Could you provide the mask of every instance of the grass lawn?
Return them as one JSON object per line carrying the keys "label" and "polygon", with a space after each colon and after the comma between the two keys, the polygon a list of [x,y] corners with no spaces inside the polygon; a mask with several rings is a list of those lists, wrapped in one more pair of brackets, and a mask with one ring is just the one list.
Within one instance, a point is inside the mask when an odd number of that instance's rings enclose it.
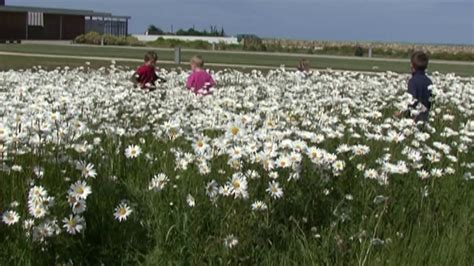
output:
{"label": "grass lawn", "polygon": [[[109,61],[88,60],[74,59],[48,58],[25,57],[5,55],[0,55],[0,70],[7,70],[11,69],[16,70],[30,68],[34,66],[40,66],[46,69],[53,69],[57,67],[61,67],[65,66],[76,67],[85,66],[86,62],[91,62],[90,67],[95,68],[106,67],[110,65]],[[118,65],[131,67],[137,65],[132,62],[119,62]]]}
{"label": "grass lawn", "polygon": [[[130,48],[106,47],[97,47],[83,46],[85,47],[29,44],[21,45],[0,45],[0,51],[11,52],[32,53],[62,55],[111,57],[137,59],[141,59],[144,53],[144,49]],[[324,69],[329,68],[336,69],[362,71],[391,71],[405,73],[409,71],[408,63],[404,62],[381,61],[353,59],[315,58],[308,58],[312,67]],[[210,63],[221,64],[252,65],[277,67],[281,65],[285,65],[289,67],[294,67],[297,63],[297,58],[291,56],[268,54],[228,54],[220,52],[211,52],[205,51],[205,60]],[[49,60],[44,58],[27,60],[25,58],[12,60],[17,62],[11,62],[0,57],[0,69],[4,69],[27,68],[37,64],[57,66],[64,64],[60,60],[54,59]],[[431,71],[438,71],[444,73],[454,73],[464,76],[474,76],[474,66],[468,65],[462,65],[433,63],[429,66]],[[171,61],[175,58],[173,51],[156,50],[160,60]],[[182,61],[187,62],[196,52],[187,50],[182,51]],[[73,63],[63,62],[69,65],[74,65],[81,60],[65,60]],[[131,64],[135,67],[136,63]]]}
{"label": "grass lawn", "polygon": [[[44,69],[51,70],[60,67],[68,66],[73,68],[78,67],[86,67],[86,61],[90,63],[89,67],[93,69],[98,69],[102,67],[109,67],[111,64],[110,60],[91,60],[79,59],[36,57],[29,57],[10,55],[0,55],[0,71],[17,70],[27,69],[40,66]],[[117,61],[116,66],[120,68],[129,69],[135,69],[139,63],[131,61],[130,62],[124,61]],[[159,66],[166,69],[171,69],[180,67],[185,69],[188,65],[183,65],[179,66],[175,64],[168,64],[160,63]],[[250,72],[251,68],[232,68],[244,72]],[[218,70],[222,70],[227,67],[213,66],[209,69]],[[266,73],[267,69],[262,69],[262,73]]]}

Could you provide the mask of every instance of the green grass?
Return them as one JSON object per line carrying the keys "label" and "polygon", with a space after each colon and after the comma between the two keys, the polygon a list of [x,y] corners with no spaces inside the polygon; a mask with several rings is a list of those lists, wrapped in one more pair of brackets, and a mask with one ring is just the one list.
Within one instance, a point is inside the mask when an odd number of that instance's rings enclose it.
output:
{"label": "green grass", "polygon": [[[0,69],[5,71],[11,69],[15,70],[26,69],[30,68],[34,66],[40,66],[45,69],[54,69],[54,68],[67,66],[72,67],[82,67],[86,66],[86,62],[89,62],[91,68],[110,67],[110,61],[89,60],[75,59],[49,58],[44,58],[28,57],[5,55],[0,55]],[[131,67],[136,67],[136,63],[130,62],[119,62],[116,64],[120,66]]]}
{"label": "green grass", "polygon": [[[76,67],[89,67],[93,69],[98,69],[103,67],[108,68],[112,63],[108,60],[92,60],[74,59],[34,57],[29,57],[10,55],[0,55],[0,71],[17,70],[23,70],[41,66],[42,69],[51,70],[60,67],[68,66],[73,68]],[[141,63],[135,62],[119,61],[115,63],[118,68],[130,69],[135,69]],[[166,64],[160,63],[159,66],[166,69],[172,69],[183,68],[187,69],[187,65]],[[251,71],[247,68],[235,67],[235,69],[245,72]],[[213,66],[209,69],[218,70],[222,70],[226,67]],[[85,65],[88,61],[89,65]],[[261,71],[265,73],[265,70]]]}
{"label": "green grass", "polygon": [[[135,160],[126,159],[122,153],[115,154],[119,139],[103,136],[102,151],[90,154],[90,161],[98,167],[99,177],[88,182],[93,188],[93,193],[87,200],[88,209],[85,216],[88,224],[85,233],[74,236],[63,234],[47,242],[45,252],[24,236],[18,225],[8,228],[0,225],[0,265],[54,265],[71,260],[78,263],[114,265],[143,263],[147,265],[203,265],[241,264],[246,265],[467,265],[472,264],[474,189],[472,182],[466,182],[458,175],[423,181],[413,175],[393,177],[389,186],[381,186],[346,171],[339,177],[326,181],[305,162],[301,181],[286,184],[284,200],[271,201],[265,194],[266,180],[253,181],[249,192],[272,202],[268,212],[257,213],[249,210],[249,201],[220,198],[215,206],[204,194],[204,185],[212,179],[222,183],[232,171],[226,164],[226,158],[217,158],[212,161],[214,171],[208,176],[197,175],[195,167],[191,167],[177,179],[170,148],[178,146],[190,148],[185,141],[165,142],[156,141],[151,134],[143,134],[133,138],[122,138],[123,143],[137,143],[140,136],[147,141],[144,152],[156,156],[156,162],[148,161],[142,156]],[[46,174],[41,183],[58,202],[51,212],[61,215],[68,212],[68,206],[63,203],[68,186],[63,169],[73,180],[78,178],[78,173],[67,163],[57,161],[52,157],[44,157],[28,154],[16,157],[16,163],[27,165],[44,164]],[[0,207],[18,199],[21,206],[25,206],[26,190],[31,173],[28,169],[22,173],[6,174],[0,171]],[[121,199],[131,200],[134,212],[128,221],[121,223],[113,220],[112,210]],[[172,180],[162,192],[149,192],[146,187],[151,177],[158,172],[165,172]],[[222,241],[231,232],[239,237],[239,243],[234,250],[224,248]],[[195,196],[197,204],[194,208],[188,207],[185,201],[188,192]],[[384,195],[388,200],[376,205],[373,199],[378,195]],[[384,239],[383,245],[372,245],[373,238]],[[422,197],[423,188],[429,189],[428,197]],[[115,183],[108,178],[115,174],[119,179]],[[70,158],[77,158],[77,154],[68,151]],[[324,188],[331,191],[328,196],[323,193]],[[216,169],[225,169],[225,174],[218,173]],[[248,165],[262,174],[262,169]],[[353,195],[353,200],[345,199],[348,194]],[[65,153],[62,149],[49,154]],[[473,156],[472,151],[465,156]]]}
{"label": "green grass", "polygon": [[[123,58],[140,59],[144,56],[144,49],[128,48],[106,47],[90,47],[42,45],[33,45],[29,44],[17,45],[0,45],[0,51],[62,55],[89,56],[118,57]],[[408,63],[403,62],[385,61],[380,61],[353,59],[308,58],[312,67],[324,69],[327,68],[347,70],[370,71],[392,71],[401,73],[405,73],[409,72],[409,68]],[[207,62],[219,64],[253,65],[277,67],[281,65],[285,65],[289,67],[296,67],[298,58],[291,56],[284,56],[268,54],[227,54],[219,52],[213,52],[205,51],[203,54]],[[461,65],[432,63],[430,66],[430,71],[438,71],[442,73],[454,73],[464,76],[474,76],[474,66],[470,65]],[[170,61],[174,61],[174,53],[170,51],[157,50],[157,54],[161,60]],[[183,62],[188,62],[195,53],[185,50],[181,53]],[[8,68],[8,63],[0,62],[0,68]]]}

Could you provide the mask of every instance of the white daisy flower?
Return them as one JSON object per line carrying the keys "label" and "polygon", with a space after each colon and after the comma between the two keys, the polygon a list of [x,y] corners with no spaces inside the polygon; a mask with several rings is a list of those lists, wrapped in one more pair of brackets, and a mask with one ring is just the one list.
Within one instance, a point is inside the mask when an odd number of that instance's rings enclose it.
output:
{"label": "white daisy flower", "polygon": [[136,158],[140,155],[142,151],[140,147],[136,145],[131,145],[126,148],[125,153],[126,158],[130,158],[132,159]]}
{"label": "white daisy flower", "polygon": [[237,238],[232,234],[228,235],[224,240],[224,246],[230,249],[235,248],[233,247],[237,246],[238,242],[239,242]]}
{"label": "white daisy flower", "polygon": [[272,198],[277,199],[283,197],[283,191],[278,182],[274,181],[272,181],[269,183],[269,187],[265,190],[269,193]]}
{"label": "white daisy flower", "polygon": [[114,215],[115,219],[119,221],[119,222],[126,221],[129,216],[132,212],[132,209],[125,203],[121,203],[115,208],[114,213]]}
{"label": "white daisy flower", "polygon": [[195,201],[194,197],[190,194],[188,194],[186,200],[187,203],[190,208],[191,206],[191,208],[195,206]]}
{"label": "white daisy flower", "polygon": [[11,168],[12,171],[17,172],[22,172],[23,169],[22,166],[18,165],[13,165]]}
{"label": "white daisy flower", "polygon": [[85,221],[81,216],[75,215],[76,216],[70,215],[69,218],[64,218],[63,221],[64,225],[63,226],[69,234],[76,235],[74,234],[79,233],[84,229],[85,225]]}
{"label": "white daisy flower", "polygon": [[231,194],[231,188],[230,186],[226,184],[226,185],[221,186],[219,189],[219,194],[225,196],[230,196]]}
{"label": "white daisy flower", "polygon": [[219,190],[217,182],[215,180],[211,180],[213,181],[208,182],[206,186],[206,193],[209,198],[214,198],[219,194]]}
{"label": "white daisy flower", "polygon": [[152,179],[149,184],[149,190],[158,191],[159,191],[163,190],[169,181],[169,179],[165,174],[161,173],[156,175],[152,178]]}
{"label": "white daisy flower", "polygon": [[263,211],[267,210],[268,207],[267,206],[264,202],[260,201],[255,201],[252,205],[252,210],[257,211]]}
{"label": "white daisy flower", "polygon": [[94,178],[97,176],[97,173],[95,169],[93,164],[84,162],[85,161],[79,161],[76,166],[76,169],[80,171],[82,177],[87,178],[91,177]]}
{"label": "white daisy flower", "polygon": [[16,224],[19,221],[20,217],[16,211],[8,210],[10,211],[5,211],[2,216],[2,222],[9,226]]}
{"label": "white daisy flower", "polygon": [[248,196],[247,187],[247,183],[246,177],[239,173],[235,173],[237,174],[233,174],[233,175],[228,185],[229,185],[230,189],[230,193],[236,198],[242,198],[246,199]]}
{"label": "white daisy flower", "polygon": [[89,187],[85,181],[78,180],[80,181],[78,181],[70,186],[70,190],[69,188],[68,194],[76,198],[81,199],[87,199],[88,196],[92,193],[90,185]]}

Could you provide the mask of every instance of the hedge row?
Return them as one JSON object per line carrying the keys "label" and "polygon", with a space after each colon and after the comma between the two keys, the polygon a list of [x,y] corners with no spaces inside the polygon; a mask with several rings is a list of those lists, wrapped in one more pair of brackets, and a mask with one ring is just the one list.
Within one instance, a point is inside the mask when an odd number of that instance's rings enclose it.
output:
{"label": "hedge row", "polygon": [[139,41],[136,37],[130,36],[120,36],[106,35],[102,35],[96,32],[90,32],[79,36],[74,39],[75,43],[82,44],[88,44],[99,45],[103,43],[105,45],[131,46],[145,46],[145,44]]}

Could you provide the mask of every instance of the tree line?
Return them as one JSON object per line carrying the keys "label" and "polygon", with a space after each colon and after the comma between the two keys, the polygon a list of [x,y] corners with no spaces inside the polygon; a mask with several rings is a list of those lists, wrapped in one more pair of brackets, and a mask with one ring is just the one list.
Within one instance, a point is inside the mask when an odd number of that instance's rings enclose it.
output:
{"label": "tree line", "polygon": [[216,26],[212,25],[209,28],[209,30],[205,29],[201,30],[196,30],[194,26],[186,30],[187,29],[179,29],[175,32],[169,32],[165,31],[158,27],[154,25],[150,25],[147,31],[149,35],[168,35],[189,36],[208,36],[221,37],[225,37],[226,35],[224,28],[222,26],[220,29]]}

